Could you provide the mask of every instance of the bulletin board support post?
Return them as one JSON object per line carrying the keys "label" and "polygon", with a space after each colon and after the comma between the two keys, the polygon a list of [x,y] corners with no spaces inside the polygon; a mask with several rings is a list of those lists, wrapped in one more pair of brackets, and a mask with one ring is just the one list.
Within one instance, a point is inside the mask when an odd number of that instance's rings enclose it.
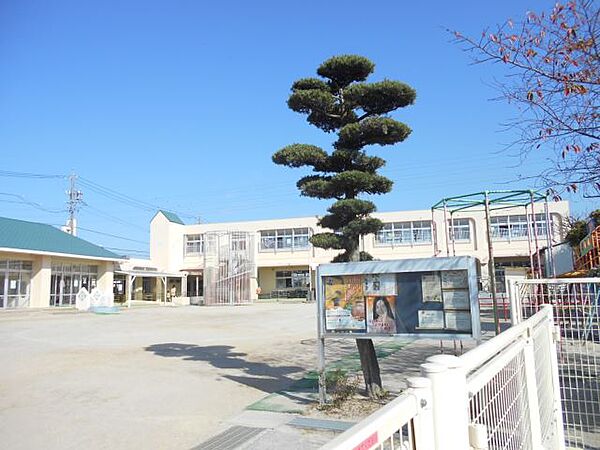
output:
{"label": "bulletin board support post", "polygon": [[316,286],[316,299],[315,303],[317,310],[317,362],[318,380],[319,404],[322,405],[326,403],[326,372],[325,347],[324,326],[322,314],[321,312],[323,299],[321,293],[323,288],[321,278],[319,273],[319,269],[317,266],[316,273],[316,278],[315,282]]}
{"label": "bulletin board support post", "polygon": [[326,381],[325,358],[325,338],[321,336],[317,339],[318,353],[318,380],[319,400],[319,404],[322,405],[326,403]]}

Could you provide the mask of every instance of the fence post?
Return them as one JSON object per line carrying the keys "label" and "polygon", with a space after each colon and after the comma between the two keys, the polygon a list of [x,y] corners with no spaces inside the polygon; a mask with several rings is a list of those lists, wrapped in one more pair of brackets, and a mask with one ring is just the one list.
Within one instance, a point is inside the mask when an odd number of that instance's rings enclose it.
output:
{"label": "fence post", "polygon": [[535,449],[542,448],[542,442],[541,438],[542,434],[540,418],[540,411],[538,399],[538,393],[536,377],[536,373],[533,338],[533,331],[529,326],[527,329],[527,339],[524,348],[525,381],[530,423],[531,447]]}
{"label": "fence post", "polygon": [[487,425],[483,424],[474,423],[469,426],[469,439],[472,450],[488,450],[489,446],[487,440]]}
{"label": "fence post", "polygon": [[544,305],[542,308],[548,312],[548,320],[547,331],[549,335],[548,343],[549,341],[550,367],[550,371],[552,379],[553,388],[554,408],[553,410],[556,429],[556,448],[560,450],[565,450],[565,438],[562,407],[560,383],[557,353],[557,341],[560,340],[560,330],[554,327],[553,309],[551,305]]}
{"label": "fence post", "polygon": [[510,280],[508,284],[509,290],[508,288],[511,325],[514,326],[522,321],[522,307],[520,299],[518,286],[516,280]]}
{"label": "fence post", "polygon": [[469,403],[466,380],[466,374],[461,361],[458,357],[450,355],[435,355],[427,359],[427,363],[421,365],[422,374],[431,381],[431,385],[433,413],[433,433],[436,450],[469,450],[469,417],[468,413]]}
{"label": "fence post", "polygon": [[432,432],[433,426],[432,403],[431,380],[421,377],[410,377],[407,381],[412,394],[416,397],[420,407],[419,414],[413,419],[415,447],[421,450],[435,450],[435,446],[434,437]]}

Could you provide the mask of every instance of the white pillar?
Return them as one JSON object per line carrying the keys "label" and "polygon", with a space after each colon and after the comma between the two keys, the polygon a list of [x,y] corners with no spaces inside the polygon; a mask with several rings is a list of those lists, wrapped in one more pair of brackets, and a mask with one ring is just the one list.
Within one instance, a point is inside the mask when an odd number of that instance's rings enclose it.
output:
{"label": "white pillar", "polygon": [[422,374],[431,381],[433,414],[433,432],[436,450],[469,450],[469,438],[468,395],[465,371],[462,366],[462,362],[458,357],[450,355],[435,355],[427,359],[427,363],[421,365]]}
{"label": "white pillar", "polygon": [[509,303],[510,311],[511,325],[514,326],[522,322],[522,305],[520,300],[518,284],[515,280],[508,280],[508,285]]}
{"label": "white pillar", "polygon": [[412,377],[407,379],[407,382],[411,393],[416,396],[420,408],[419,413],[413,420],[415,437],[415,441],[419,450],[435,450],[435,445],[434,434],[432,433],[433,425],[433,409],[431,382],[429,379],[421,377]]}

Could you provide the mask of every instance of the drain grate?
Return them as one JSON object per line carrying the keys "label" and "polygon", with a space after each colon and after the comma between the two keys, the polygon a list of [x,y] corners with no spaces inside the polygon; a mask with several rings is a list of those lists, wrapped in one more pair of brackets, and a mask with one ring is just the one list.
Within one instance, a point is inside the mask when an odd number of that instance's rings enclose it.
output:
{"label": "drain grate", "polygon": [[244,444],[267,429],[261,428],[239,426],[234,426],[211,438],[193,449],[194,450],[233,450]]}

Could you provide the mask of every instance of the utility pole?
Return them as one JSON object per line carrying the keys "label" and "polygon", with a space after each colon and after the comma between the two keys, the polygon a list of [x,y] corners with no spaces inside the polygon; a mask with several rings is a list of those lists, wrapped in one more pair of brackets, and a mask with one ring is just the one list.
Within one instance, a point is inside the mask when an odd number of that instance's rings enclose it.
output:
{"label": "utility pole", "polygon": [[66,193],[68,197],[67,205],[69,214],[69,218],[67,222],[67,226],[65,231],[72,235],[76,236],[76,214],[79,210],[80,206],[83,202],[83,192],[76,189],[76,181],[77,177],[74,172],[69,176],[70,184],[70,189]]}

